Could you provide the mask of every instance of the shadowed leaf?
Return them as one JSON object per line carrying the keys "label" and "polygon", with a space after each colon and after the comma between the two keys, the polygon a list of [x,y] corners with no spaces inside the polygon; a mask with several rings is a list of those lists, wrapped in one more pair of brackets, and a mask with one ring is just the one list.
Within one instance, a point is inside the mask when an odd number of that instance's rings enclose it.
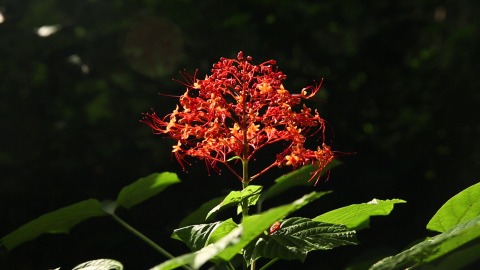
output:
{"label": "shadowed leaf", "polygon": [[420,267],[443,257],[452,252],[454,252],[471,242],[480,240],[480,217],[479,217],[453,227],[443,233],[428,239],[396,255],[384,259],[378,262],[371,267],[370,270],[396,270],[405,269],[413,267]]}
{"label": "shadowed leaf", "polygon": [[3,237],[0,242],[8,251],[23,243],[34,239],[43,234],[48,233],[54,234],[67,233],[77,224],[92,217],[108,215],[102,210],[100,202],[95,199],[89,199],[51,212],[43,215],[25,224],[9,234]]}
{"label": "shadowed leaf", "polygon": [[118,206],[122,206],[128,209],[156,195],[172,184],[180,183],[179,179],[175,173],[167,172],[161,173],[155,173],[143,178],[138,179],[137,181],[123,188],[118,195],[116,202]]}

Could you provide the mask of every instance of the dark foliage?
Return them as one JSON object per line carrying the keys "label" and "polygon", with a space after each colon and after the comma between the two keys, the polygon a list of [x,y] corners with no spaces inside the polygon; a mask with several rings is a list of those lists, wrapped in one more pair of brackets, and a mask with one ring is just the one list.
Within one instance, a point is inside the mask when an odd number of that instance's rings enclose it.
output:
{"label": "dark foliage", "polygon": [[[338,269],[364,258],[381,257],[390,251],[398,251],[425,234],[425,225],[435,211],[450,197],[477,181],[480,175],[480,78],[477,66],[480,61],[479,2],[470,0],[456,1],[288,1],[284,0],[240,1],[150,1],[91,1],[27,0],[0,2],[0,105],[1,138],[0,143],[0,236],[41,214],[87,198],[111,199],[121,187],[154,171],[178,171],[183,182],[163,195],[120,215],[177,255],[186,252],[186,247],[168,238],[180,219],[201,203],[232,188],[239,188],[239,183],[225,171],[222,175],[207,175],[202,163],[194,163],[185,174],[170,155],[171,141],[154,136],[148,128],[140,123],[141,114],[152,107],[161,115],[174,109],[175,99],[157,94],[180,95],[184,87],[171,80],[181,78],[177,71],[198,69],[201,78],[221,56],[234,57],[240,49],[260,62],[274,58],[287,76],[286,87],[292,92],[324,76],[325,84],[314,104],[329,123],[333,149],[351,154],[340,157],[345,164],[331,173],[328,182],[317,185],[316,189],[333,189],[335,193],[315,206],[325,210],[353,203],[366,202],[373,198],[401,198],[408,201],[387,218],[373,222],[373,228],[359,234],[361,245],[312,254],[307,258],[305,269]],[[87,260],[108,257],[124,262],[127,269],[147,269],[164,259],[110,220],[101,218],[81,224],[68,235],[44,236],[9,253],[0,251],[0,269],[46,269],[60,267],[66,269]],[[58,31],[48,36],[40,37],[44,26],[58,25]],[[257,180],[268,186],[269,175]]]}

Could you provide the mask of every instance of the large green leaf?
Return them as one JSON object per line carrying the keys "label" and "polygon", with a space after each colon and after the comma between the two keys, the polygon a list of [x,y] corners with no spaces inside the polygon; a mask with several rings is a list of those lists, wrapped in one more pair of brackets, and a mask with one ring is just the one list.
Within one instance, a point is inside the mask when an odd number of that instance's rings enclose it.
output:
{"label": "large green leaf", "polygon": [[384,216],[390,214],[394,207],[394,204],[401,203],[405,203],[405,201],[400,199],[384,200],[373,199],[373,200],[367,203],[355,204],[333,210],[324,214],[318,216],[313,219],[315,221],[319,221],[327,223],[337,224],[341,224],[351,229],[359,230],[369,227],[369,221],[371,216]]}
{"label": "large green leaf", "polygon": [[[314,181],[307,181],[311,178],[312,174],[317,168],[313,165],[306,165],[301,168],[280,177],[275,180],[275,184],[273,185],[261,195],[260,199],[260,203],[270,198],[278,195],[294,187],[299,186],[308,186],[313,185]],[[324,174],[333,168],[341,164],[341,162],[337,160],[334,160],[328,164],[328,165],[322,173],[322,175]]]}
{"label": "large green leaf", "polygon": [[[251,185],[240,191],[233,191],[229,193],[221,203],[209,211],[205,219],[207,219],[213,214],[225,208],[233,206],[238,206],[242,201],[246,199],[248,203],[248,206],[255,205],[260,196],[261,191],[263,186],[255,185]],[[238,213],[242,212],[240,206]]]}
{"label": "large green leaf", "polygon": [[[446,255],[474,241],[480,241],[480,217],[479,217],[453,227],[442,233],[436,236],[426,240],[396,255],[384,259],[378,262],[371,267],[370,270],[388,270],[403,269],[422,266],[441,258]],[[476,255],[478,259],[480,255]]]}
{"label": "large green leaf", "polygon": [[295,259],[303,261],[306,257],[308,252],[315,250],[322,250],[331,249],[338,246],[347,245],[353,245],[358,243],[356,237],[355,231],[349,229],[343,225],[331,224],[321,222],[317,222],[307,218],[294,217],[286,220],[281,223],[281,228],[270,235],[264,236],[259,239],[255,245],[252,257],[255,260],[261,257],[273,259],[277,258],[290,260]]}
{"label": "large green leaf", "polygon": [[43,215],[25,224],[9,234],[5,236],[0,240],[0,244],[4,246],[8,251],[23,243],[32,240],[45,233],[57,234],[62,233],[68,233],[72,227],[83,221],[93,217],[108,215],[102,209],[100,202],[95,199],[90,199],[67,206]]}
{"label": "large green leaf", "polygon": [[213,217],[214,215],[209,216],[208,220],[205,218],[211,209],[221,203],[221,202],[224,198],[224,196],[221,197],[218,197],[210,200],[204,203],[196,210],[190,213],[190,214],[180,221],[179,226],[180,227],[184,227],[190,225],[203,223],[207,221]]}
{"label": "large green leaf", "polygon": [[155,173],[143,178],[138,179],[137,181],[129,185],[124,187],[120,192],[117,197],[116,203],[118,206],[122,206],[128,209],[156,195],[163,190],[169,186],[173,184],[181,182],[175,173],[167,172],[162,173]]}
{"label": "large green leaf", "polygon": [[208,245],[204,247],[198,251],[180,256],[166,261],[161,264],[150,269],[152,270],[169,270],[177,268],[188,264],[194,269],[199,269],[203,264],[212,259],[230,246],[238,242],[242,233],[242,227],[240,226],[233,230],[227,235],[218,241],[213,244]]}
{"label": "large green leaf", "polygon": [[242,224],[243,228],[243,233],[239,242],[225,249],[219,256],[223,261],[229,261],[245,247],[261,235],[268,228],[277,221],[283,219],[290,214],[311,202],[328,193],[329,192],[312,192],[293,202],[288,204],[273,208],[261,214],[249,216],[246,218]]}
{"label": "large green leaf", "polygon": [[427,229],[434,231],[443,232],[459,224],[474,218],[480,216],[480,182],[462,191],[447,201],[437,212],[432,218],[427,225]]}

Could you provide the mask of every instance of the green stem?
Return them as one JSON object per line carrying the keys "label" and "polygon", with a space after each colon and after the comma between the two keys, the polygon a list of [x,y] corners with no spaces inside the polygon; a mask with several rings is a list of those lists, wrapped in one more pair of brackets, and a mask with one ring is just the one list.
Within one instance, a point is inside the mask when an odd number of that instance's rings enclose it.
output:
{"label": "green stem", "polygon": [[[244,161],[242,160],[243,173],[242,182],[242,190],[244,190],[248,187],[249,183],[248,178],[248,161]],[[242,210],[242,223],[248,215],[248,201],[247,199],[243,199],[241,204]]]}
{"label": "green stem", "polygon": [[[248,160],[244,159],[242,159],[242,190],[245,190],[248,186],[249,182],[248,175]],[[242,211],[242,224],[248,216],[248,199],[244,198],[246,199],[242,199],[241,205]],[[247,269],[247,265],[245,260],[243,260],[243,269],[245,270]],[[255,269],[253,268],[254,269],[250,268],[253,270]]]}
{"label": "green stem", "polygon": [[[164,249],[158,245],[149,238],[131,226],[119,217],[113,213],[109,215],[121,225],[126,229],[138,237],[157,251],[166,257],[170,259],[174,259],[174,256]],[[193,269],[187,266],[182,266],[182,268],[190,270],[194,270]]]}
{"label": "green stem", "polygon": [[258,270],[264,270],[268,268],[280,259],[276,258],[271,260],[261,268]]}

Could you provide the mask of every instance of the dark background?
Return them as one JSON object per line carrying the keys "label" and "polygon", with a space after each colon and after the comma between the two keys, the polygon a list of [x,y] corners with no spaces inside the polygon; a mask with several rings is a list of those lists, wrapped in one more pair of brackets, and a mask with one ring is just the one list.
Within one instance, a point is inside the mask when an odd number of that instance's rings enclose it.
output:
{"label": "dark background", "polygon": [[[342,269],[361,260],[375,260],[401,250],[416,240],[431,234],[426,231],[425,225],[438,208],[451,196],[477,182],[480,175],[480,75],[478,69],[480,59],[479,2],[474,0],[452,1],[419,0],[415,1],[305,1],[270,0],[254,1],[197,1],[189,0],[89,1],[0,1],[0,11],[4,18],[0,25],[0,235],[4,235],[42,214],[87,198],[114,199],[120,188],[143,176],[167,170],[177,172],[183,181],[155,198],[119,215],[176,255],[186,253],[187,249],[169,236],[182,217],[210,198],[240,188],[240,184],[226,173],[208,176],[201,162],[195,163],[184,173],[171,155],[171,141],[154,136],[147,126],[140,123],[141,114],[153,108],[161,115],[169,112],[175,107],[175,100],[158,94],[179,95],[185,88],[171,79],[180,79],[178,71],[185,69],[192,72],[198,67],[200,79],[209,72],[211,65],[223,56],[233,58],[241,49],[258,63],[274,58],[287,75],[286,88],[294,92],[323,77],[326,81],[318,97],[310,106],[317,107],[330,126],[330,136],[334,150],[350,153],[341,157],[343,165],[333,171],[328,181],[317,185],[313,190],[334,190],[333,194],[306,208],[301,214],[311,217],[338,207],[378,199],[401,198],[409,202],[398,206],[389,217],[374,218],[370,229],[359,233],[360,246],[310,253],[304,266],[297,262],[277,264],[271,269],[284,269],[289,265],[306,269]],[[98,218],[81,223],[67,235],[46,235],[6,253],[1,251],[0,269],[69,269],[83,261],[99,258],[112,258],[123,262],[127,269],[148,269],[165,259],[108,218]],[[310,186],[283,196],[277,203],[288,202],[311,190]],[[38,27],[58,25],[58,32],[46,37],[39,36]],[[258,180],[258,184],[267,185],[284,172],[277,171]]]}

